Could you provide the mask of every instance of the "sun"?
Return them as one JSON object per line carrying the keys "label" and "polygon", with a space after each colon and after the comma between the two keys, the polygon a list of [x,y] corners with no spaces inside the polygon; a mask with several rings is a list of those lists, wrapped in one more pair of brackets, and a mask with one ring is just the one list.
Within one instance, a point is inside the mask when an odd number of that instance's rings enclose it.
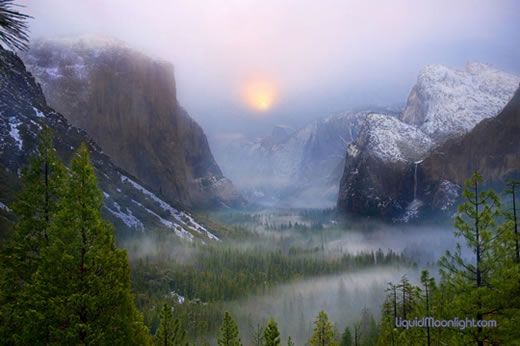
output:
{"label": "sun", "polygon": [[276,100],[277,92],[276,88],[275,83],[266,79],[262,79],[256,78],[257,79],[252,79],[246,82],[243,88],[243,99],[248,106],[256,111],[260,112],[264,112],[271,109]]}

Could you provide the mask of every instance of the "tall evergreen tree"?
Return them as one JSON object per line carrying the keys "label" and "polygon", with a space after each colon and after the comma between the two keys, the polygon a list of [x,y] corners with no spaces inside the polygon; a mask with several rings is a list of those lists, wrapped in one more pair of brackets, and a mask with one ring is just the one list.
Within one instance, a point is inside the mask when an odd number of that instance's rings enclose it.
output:
{"label": "tall evergreen tree", "polygon": [[324,311],[320,311],[314,324],[315,326],[310,341],[309,341],[311,346],[328,346],[337,345],[335,340],[334,333],[334,329],[332,323],[329,321],[328,316]]}
{"label": "tall evergreen tree", "polygon": [[293,341],[291,336],[289,336],[287,342],[287,346],[295,346],[294,342]]}
{"label": "tall evergreen tree", "polygon": [[[479,173],[475,172],[471,178],[466,182],[463,194],[465,202],[459,206],[455,221],[456,231],[456,236],[463,238],[467,246],[473,253],[475,258],[471,261],[466,259],[462,254],[462,246],[458,242],[454,253],[449,252],[440,260],[442,276],[453,288],[456,298],[452,306],[460,316],[472,316],[477,320],[482,320],[495,310],[489,300],[491,292],[490,280],[497,263],[493,250],[493,243],[497,236],[497,220],[500,215],[500,202],[498,196],[492,191],[480,191],[483,179]],[[480,327],[473,329],[469,328],[465,330],[467,342],[475,342],[481,346],[488,340],[489,332]]]}
{"label": "tall evergreen tree", "polygon": [[188,345],[188,342],[186,340],[186,332],[182,329],[181,324],[179,319],[174,319],[172,311],[172,307],[167,304],[164,304],[161,310],[160,317],[160,324],[155,336],[155,345],[160,346],[181,346]]}
{"label": "tall evergreen tree", "polygon": [[276,346],[280,345],[280,333],[276,322],[274,319],[270,319],[264,331],[264,346]]}
{"label": "tall evergreen tree", "polygon": [[360,330],[360,344],[369,346],[371,345],[375,345],[378,337],[378,331],[377,324],[373,316],[365,306],[361,313],[361,317],[359,322]]}
{"label": "tall evergreen tree", "polygon": [[52,343],[73,344],[148,344],[148,334],[141,317],[135,307],[130,288],[130,272],[126,252],[115,246],[113,231],[109,224],[101,219],[102,194],[98,188],[93,168],[90,163],[87,146],[82,144],[72,161],[65,195],[60,204],[60,209],[49,231],[48,245],[42,253],[42,261],[35,275],[35,283],[32,290],[34,314],[25,327],[32,332],[24,334]]}
{"label": "tall evergreen tree", "polygon": [[[423,287],[422,291],[423,295],[422,296],[424,303],[424,316],[428,317],[432,316],[432,292],[435,288],[435,282],[433,278],[429,274],[427,270],[422,270],[420,280]],[[428,325],[426,328],[426,345],[428,346],[432,345],[432,334],[431,329]]]}
{"label": "tall evergreen tree", "polygon": [[520,231],[518,225],[518,213],[517,198],[519,191],[520,185],[520,181],[512,180],[507,183],[507,188],[505,192],[510,196],[511,200],[511,210],[506,211],[505,214],[507,218],[510,222],[512,231],[511,238],[513,245],[514,259],[517,264],[520,264]]}
{"label": "tall evergreen tree", "polygon": [[408,316],[412,309],[417,295],[417,291],[415,287],[411,284],[406,275],[403,275],[400,282],[397,286],[397,289],[401,291],[398,293],[397,297],[400,301],[401,311],[399,311],[403,319],[406,319],[410,316]]}
{"label": "tall evergreen tree", "polygon": [[518,218],[517,204],[518,190],[520,186],[520,182],[514,180],[508,182],[505,191],[507,203],[504,203],[503,212],[505,216],[505,221],[499,229],[499,234],[494,243],[494,254],[496,266],[494,275],[491,278],[492,296],[491,298],[496,310],[492,317],[497,321],[497,328],[493,330],[496,340],[500,340],[503,344],[512,344],[520,339],[520,329],[517,327],[520,323],[520,266]]}
{"label": "tall evergreen tree", "polygon": [[353,335],[354,346],[359,346],[361,343],[361,336],[362,338],[361,329],[361,325],[359,322],[354,324],[354,337]]}
{"label": "tall evergreen tree", "polygon": [[224,315],[223,323],[220,329],[220,332],[218,337],[217,342],[219,346],[242,346],[241,341],[239,337],[239,332],[238,327],[236,323],[232,318],[230,314],[226,311]]}
{"label": "tall evergreen tree", "polygon": [[33,276],[40,263],[42,250],[47,246],[49,230],[56,217],[59,207],[59,202],[63,197],[64,193],[65,169],[57,157],[54,149],[52,133],[48,128],[44,128],[39,136],[36,152],[29,160],[27,167],[23,169],[21,179],[21,190],[13,207],[17,220],[14,230],[1,255],[0,265],[2,266],[0,282],[1,325],[0,330],[0,337],[4,340],[19,337],[18,332],[25,323],[28,300],[28,288],[33,282]]}

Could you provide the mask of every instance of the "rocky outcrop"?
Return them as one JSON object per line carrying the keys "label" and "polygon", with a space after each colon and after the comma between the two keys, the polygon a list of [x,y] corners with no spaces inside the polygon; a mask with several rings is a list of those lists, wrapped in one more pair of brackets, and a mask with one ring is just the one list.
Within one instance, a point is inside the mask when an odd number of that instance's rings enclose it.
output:
{"label": "rocky outcrop", "polygon": [[166,62],[153,59],[116,41],[97,39],[82,39],[75,41],[58,40],[34,42],[23,58],[29,69],[41,84],[50,105],[65,116],[72,125],[85,129],[115,163],[160,193],[166,199],[189,208],[202,208],[218,206],[238,206],[244,202],[230,180],[224,177],[211,152],[204,132],[180,105],[176,97],[176,87],[172,65]]}
{"label": "rocky outcrop", "polygon": [[432,144],[431,139],[420,130],[413,126],[406,124],[391,116],[383,114],[369,114],[358,138],[347,147],[346,162],[344,173],[340,183],[340,189],[338,199],[338,209],[357,216],[381,217],[387,219],[403,213],[415,196],[414,172],[410,171],[410,166],[420,159],[430,148]]}
{"label": "rocky outcrop", "polygon": [[[469,176],[468,170],[460,167],[474,167],[475,163],[470,162],[471,156],[457,154],[457,149],[453,149],[450,154],[444,154],[449,161],[452,155],[457,164],[452,169],[452,174],[457,172],[457,179],[443,178],[442,168],[431,168],[431,164],[421,163],[432,150],[441,150],[443,143],[451,143],[470,131],[479,123],[487,123],[487,119],[496,116],[512,97],[518,85],[520,78],[495,70],[486,65],[473,63],[467,65],[464,71],[453,70],[439,65],[428,66],[420,73],[417,83],[413,88],[404,111],[397,118],[376,116],[369,116],[359,138],[350,146],[345,159],[345,167],[339,190],[338,209],[341,213],[357,216],[370,216],[386,220],[407,221],[419,215],[421,211],[431,211],[437,207],[447,211],[453,205],[460,191],[460,183]],[[503,155],[499,148],[491,145],[489,155],[501,160]]]}
{"label": "rocky outcrop", "polygon": [[478,124],[473,130],[462,136],[449,140],[429,154],[419,166],[418,177],[420,183],[419,198],[425,201],[426,212],[435,212],[448,210],[455,200],[463,185],[465,180],[478,170],[489,186],[500,187],[506,180],[520,177],[520,89],[518,89],[513,97],[500,114],[493,118],[487,119]]}
{"label": "rocky outcrop", "polygon": [[116,165],[111,160],[88,135],[85,131],[70,125],[66,119],[47,104],[41,89],[31,74],[27,71],[23,62],[16,54],[0,48],[0,224],[2,233],[14,218],[9,206],[15,197],[18,188],[20,172],[34,151],[37,143],[37,137],[44,126],[50,128],[54,134],[54,143],[58,154],[65,162],[69,162],[73,153],[83,141],[90,147],[91,159],[98,181],[99,187],[103,190],[104,200],[103,215],[115,225],[119,235],[156,229],[171,231],[181,238],[191,242],[197,239],[205,241],[218,239],[214,234],[196,221],[190,214],[164,200],[159,193]]}

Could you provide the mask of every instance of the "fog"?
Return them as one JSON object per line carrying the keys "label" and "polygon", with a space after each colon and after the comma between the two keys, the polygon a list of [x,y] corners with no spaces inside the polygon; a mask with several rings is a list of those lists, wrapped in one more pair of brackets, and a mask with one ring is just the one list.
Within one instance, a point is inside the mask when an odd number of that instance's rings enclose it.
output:
{"label": "fog", "polygon": [[[457,240],[454,235],[454,227],[449,223],[438,225],[404,224],[387,224],[379,222],[356,222],[346,225],[338,224],[333,211],[324,211],[322,216],[305,217],[303,210],[293,209],[264,209],[256,212],[245,212],[241,215],[253,215],[253,220],[233,223],[232,219],[235,212],[228,216],[224,213],[216,215],[220,220],[238,225],[257,237],[250,237],[246,242],[242,239],[235,241],[230,239],[226,243],[231,246],[244,249],[257,248],[263,248],[267,250],[281,250],[287,252],[290,248],[308,249],[323,248],[326,256],[337,256],[345,253],[356,254],[362,252],[376,251],[380,249],[384,251],[391,250],[398,253],[402,253],[420,265],[428,265],[433,264],[448,250],[453,250]],[[281,226],[290,224],[304,225],[309,228],[303,230],[291,229],[280,230]],[[323,229],[317,229],[313,226],[316,222],[324,225]],[[470,256],[468,252],[464,252],[464,256]]]}
{"label": "fog", "polygon": [[[207,245],[250,251],[281,251],[288,254],[292,248],[300,250],[297,256],[319,257],[329,259],[348,254],[357,254],[382,250],[386,252],[391,251],[402,254],[407,259],[400,264],[360,267],[338,274],[295,280],[270,287],[258,287],[257,291],[237,300],[225,302],[222,308],[231,312],[234,319],[238,322],[242,341],[247,344],[251,342],[252,333],[259,325],[264,327],[268,319],[273,318],[278,322],[284,344],[289,334],[297,344],[304,344],[311,334],[314,320],[319,311],[325,310],[340,334],[346,326],[352,327],[361,317],[364,308],[378,320],[388,283],[396,283],[405,275],[412,282],[417,284],[421,270],[427,269],[433,277],[439,278],[438,259],[448,250],[453,250],[458,242],[463,245],[463,257],[471,260],[473,255],[465,248],[463,240],[455,238],[452,225],[390,225],[379,223],[361,223],[337,224],[331,211],[316,211],[310,216],[301,210],[276,210],[266,209],[255,212],[220,212],[211,215],[215,218],[232,226],[238,227],[239,233]],[[143,258],[172,261],[188,265],[196,262],[196,258],[200,251],[205,251],[205,246],[183,243],[172,234],[161,232],[149,232],[124,242],[132,259]],[[289,223],[308,227],[299,229],[279,229]],[[323,229],[311,226],[319,221],[323,223]],[[200,337],[214,341],[214,335]]]}
{"label": "fog", "polygon": [[330,319],[334,323],[338,333],[342,333],[347,324],[353,331],[353,324],[359,321],[364,307],[377,319],[380,315],[382,305],[384,301],[385,291],[389,282],[397,282],[405,274],[411,281],[416,282],[421,272],[417,269],[402,267],[388,267],[368,269],[362,271],[299,281],[295,283],[278,286],[268,294],[251,297],[227,304],[228,308],[238,322],[243,342],[249,343],[251,339],[251,334],[258,324],[265,325],[270,318],[274,318],[277,322],[281,331],[282,344],[286,342],[287,337],[291,336],[297,345],[304,345],[308,340],[313,330],[313,322],[318,314],[322,310],[326,311]]}
{"label": "fog", "polygon": [[[211,138],[218,135],[238,133],[252,135],[265,134],[272,124],[282,123],[295,127],[314,118],[358,106],[402,104],[415,80],[419,69],[428,63],[444,63],[458,68],[468,61],[481,61],[511,72],[520,72],[520,50],[516,37],[520,29],[520,4],[514,0],[495,1],[491,0],[429,1],[400,0],[383,2],[374,0],[280,1],[239,0],[227,1],[179,1],[153,0],[145,2],[88,0],[21,0],[29,14],[34,17],[30,24],[32,38],[95,35],[114,37],[153,56],[172,62],[175,66],[180,101],[195,119],[201,123]],[[259,111],[247,106],[242,95],[245,84],[252,79],[271,83],[276,94],[272,107]]]}
{"label": "fog", "polygon": [[[330,257],[348,253],[357,253],[382,249],[386,251],[390,249],[404,255],[413,260],[413,265],[377,267],[334,275],[302,280],[278,286],[268,292],[228,303],[227,307],[239,323],[243,342],[250,342],[251,335],[257,325],[264,325],[270,317],[277,321],[282,332],[282,344],[290,335],[297,344],[304,344],[308,339],[312,331],[314,321],[319,311],[324,309],[340,334],[347,325],[352,329],[353,324],[359,321],[364,307],[378,320],[388,283],[399,281],[404,274],[412,282],[417,283],[421,270],[427,269],[434,277],[438,277],[437,260],[448,250],[453,250],[456,243],[452,227],[448,226],[427,227],[423,226],[394,226],[379,224],[361,225],[345,229],[326,229],[321,232],[314,230],[314,234],[303,233],[298,231],[270,232],[258,227],[254,230],[265,236],[256,242],[242,243],[252,247],[262,241],[267,249],[286,249],[294,246],[310,248],[324,244],[324,254]],[[302,222],[302,219],[291,216],[285,219],[275,216],[279,222]],[[471,254],[464,250],[464,256],[468,258]]]}

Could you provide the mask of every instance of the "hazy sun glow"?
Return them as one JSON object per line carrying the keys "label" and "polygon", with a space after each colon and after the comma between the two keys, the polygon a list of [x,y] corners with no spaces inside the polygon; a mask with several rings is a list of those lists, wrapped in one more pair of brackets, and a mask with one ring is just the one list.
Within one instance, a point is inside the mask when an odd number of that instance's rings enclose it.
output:
{"label": "hazy sun glow", "polygon": [[247,81],[243,89],[243,99],[248,106],[255,110],[260,112],[264,112],[270,109],[273,105],[276,100],[277,92],[276,87],[274,82],[264,79],[252,79]]}

